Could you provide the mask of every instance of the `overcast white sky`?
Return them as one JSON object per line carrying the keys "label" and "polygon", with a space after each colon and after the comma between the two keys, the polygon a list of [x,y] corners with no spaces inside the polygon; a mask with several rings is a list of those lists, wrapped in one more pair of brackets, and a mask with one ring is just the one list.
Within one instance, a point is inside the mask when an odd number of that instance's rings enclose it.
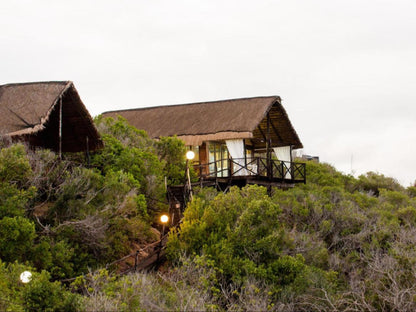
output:
{"label": "overcast white sky", "polygon": [[52,0],[0,1],[0,84],[34,81],[73,80],[83,101],[93,116],[108,110],[267,95],[279,95],[304,146],[304,153],[319,156],[322,161],[330,163],[343,172],[359,174],[369,171],[375,171],[397,178],[405,187],[416,181],[416,0],[274,0],[232,0],[173,0],[99,1],[77,0],[66,1]]}

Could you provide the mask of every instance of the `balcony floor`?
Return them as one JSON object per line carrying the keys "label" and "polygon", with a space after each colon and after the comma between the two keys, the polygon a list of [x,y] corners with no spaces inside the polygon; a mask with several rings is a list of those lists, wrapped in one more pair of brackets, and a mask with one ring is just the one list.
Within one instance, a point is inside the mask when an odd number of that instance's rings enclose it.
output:
{"label": "balcony floor", "polygon": [[265,176],[247,175],[249,176],[242,176],[220,177],[206,177],[200,180],[199,182],[193,183],[193,186],[209,186],[219,185],[221,189],[228,186],[234,186],[243,187],[249,184],[255,184],[268,187],[289,188],[294,187],[296,183],[303,183],[303,181],[295,181],[291,179],[287,179],[275,178],[270,179]]}

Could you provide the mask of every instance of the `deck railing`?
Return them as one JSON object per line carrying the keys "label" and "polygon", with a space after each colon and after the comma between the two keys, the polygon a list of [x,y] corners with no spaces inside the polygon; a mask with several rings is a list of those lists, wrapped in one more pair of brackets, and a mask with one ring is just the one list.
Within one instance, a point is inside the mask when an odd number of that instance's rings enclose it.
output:
{"label": "deck railing", "polygon": [[255,158],[245,159],[223,159],[208,163],[203,164],[199,163],[194,163],[193,166],[199,177],[199,178],[204,179],[224,177],[255,177],[268,178],[271,180],[277,180],[297,182],[306,182],[306,169],[304,163],[300,163],[275,160],[276,159],[267,160],[266,158],[256,157]]}

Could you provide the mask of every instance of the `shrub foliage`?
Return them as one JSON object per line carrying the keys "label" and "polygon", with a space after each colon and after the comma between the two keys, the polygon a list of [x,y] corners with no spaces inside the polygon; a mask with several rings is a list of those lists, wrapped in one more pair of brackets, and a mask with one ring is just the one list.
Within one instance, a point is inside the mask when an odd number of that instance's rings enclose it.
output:
{"label": "shrub foliage", "polygon": [[[11,311],[138,311],[142,310],[225,311],[257,310],[268,311],[416,311],[416,189],[414,185],[405,188],[391,178],[372,172],[356,177],[342,174],[327,164],[307,163],[308,183],[288,190],[274,189],[271,197],[263,187],[232,188],[225,194],[207,188],[200,190],[186,208],[180,228],[171,230],[167,248],[169,260],[162,271],[148,274],[137,273],[119,277],[102,268],[143,245],[157,240],[158,236],[151,227],[160,212],[167,210],[165,184],[179,184],[183,182],[185,170],[184,144],[175,138],[150,139],[145,132],[132,127],[123,119],[104,119],[99,117],[95,120],[104,142],[104,148],[92,154],[88,162],[82,154],[65,155],[61,161],[53,152],[45,150],[29,150],[20,143],[0,149],[0,310]],[[19,274],[26,269],[34,273],[29,285],[19,282]],[[77,276],[71,285],[59,282]]]}

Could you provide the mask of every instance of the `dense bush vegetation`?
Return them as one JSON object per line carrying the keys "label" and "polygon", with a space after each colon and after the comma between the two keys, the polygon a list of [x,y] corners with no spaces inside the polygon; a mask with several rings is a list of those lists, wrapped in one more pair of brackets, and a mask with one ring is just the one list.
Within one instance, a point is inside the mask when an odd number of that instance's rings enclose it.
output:
{"label": "dense bush vegetation", "polygon": [[307,162],[308,183],[286,191],[275,189],[272,198],[267,197],[264,189],[253,185],[242,190],[235,188],[226,194],[214,194],[209,190],[202,190],[187,208],[181,228],[176,233],[172,232],[168,247],[173,262],[184,254],[193,257],[202,257],[206,266],[215,269],[215,281],[211,286],[211,296],[222,310],[235,306],[235,296],[230,298],[224,289],[234,288],[238,298],[250,282],[262,285],[252,299],[257,300],[268,298],[268,310],[295,311],[412,311],[416,309],[416,270],[414,266],[416,259],[416,201],[413,186],[405,189],[393,179],[371,172],[356,179],[338,172],[330,165]]}
{"label": "dense bush vegetation", "polygon": [[[243,310],[296,311],[414,311],[416,306],[416,185],[405,188],[391,178],[371,172],[356,178],[340,173],[328,164],[307,163],[308,183],[288,190],[274,189],[271,197],[259,186],[232,188],[225,195],[207,187],[198,191],[187,208],[180,228],[171,230],[168,245],[169,262],[158,272],[117,276],[105,265],[128,254],[139,246],[157,240],[158,236],[151,227],[160,211],[166,211],[165,181],[170,184],[182,183],[184,175],[184,144],[175,138],[149,139],[145,133],[130,126],[122,119],[97,119],[96,123],[106,147],[91,155],[89,165],[83,155],[66,155],[62,161],[52,152],[45,150],[32,151],[20,144],[2,147],[0,151],[0,310],[21,311],[103,311],[172,310],[189,311],[198,310],[239,311]],[[25,270],[33,272],[32,282],[25,284],[19,282],[19,274]],[[78,277],[64,284],[60,281]]]}
{"label": "dense bush vegetation", "polygon": [[[63,311],[64,307],[49,301],[49,296],[55,296],[61,290],[59,282],[50,282],[74,277],[100,267],[124,256],[140,245],[157,240],[157,234],[152,230],[151,225],[160,212],[167,209],[165,190],[165,177],[170,181],[175,181],[184,176],[184,144],[175,138],[164,138],[158,142],[148,138],[146,133],[129,126],[123,119],[97,119],[96,123],[102,135],[105,147],[93,154],[89,165],[82,154],[67,155],[60,161],[54,153],[46,150],[28,150],[22,143],[1,148],[0,153],[0,257],[3,273],[14,269],[15,263],[33,267],[33,270],[40,272],[28,286],[22,289],[32,289],[41,302]],[[0,295],[0,301],[4,310],[10,306],[14,309],[22,302],[32,302],[33,310],[42,310],[43,306],[37,306],[28,294],[16,295],[12,286],[6,299]],[[58,304],[64,304],[60,298]],[[35,285],[40,285],[37,291]]]}

